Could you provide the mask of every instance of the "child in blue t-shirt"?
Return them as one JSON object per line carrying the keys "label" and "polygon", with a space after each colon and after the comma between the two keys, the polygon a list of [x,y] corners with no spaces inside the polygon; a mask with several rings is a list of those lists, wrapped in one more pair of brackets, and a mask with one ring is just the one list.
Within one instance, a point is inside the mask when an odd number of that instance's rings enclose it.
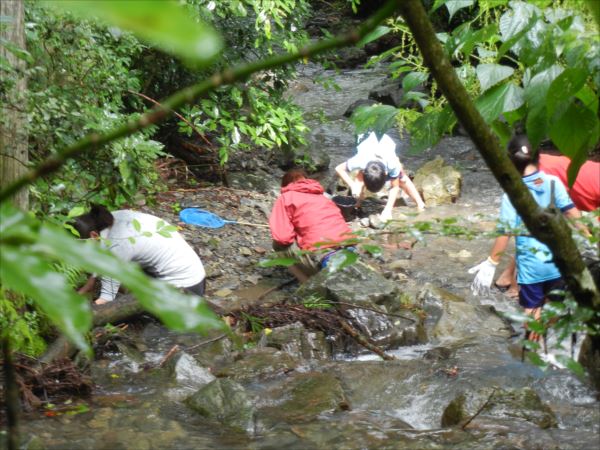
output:
{"label": "child in blue t-shirt", "polygon": [[[504,234],[497,238],[487,260],[469,270],[469,273],[476,273],[471,289],[475,295],[488,291],[491,285],[496,268],[511,236],[516,236],[517,282],[519,286],[519,302],[526,312],[538,319],[543,305],[546,299],[555,300],[552,292],[564,289],[564,284],[559,271],[553,261],[553,255],[547,246],[529,235],[521,219],[505,193],[502,199],[498,230]],[[523,181],[538,204],[543,207],[548,207],[554,196],[554,204],[569,218],[580,218],[581,214],[569,197],[564,186],[557,177],[544,173],[538,169],[539,153],[533,151],[526,136],[515,136],[508,145],[509,157],[522,176]]]}

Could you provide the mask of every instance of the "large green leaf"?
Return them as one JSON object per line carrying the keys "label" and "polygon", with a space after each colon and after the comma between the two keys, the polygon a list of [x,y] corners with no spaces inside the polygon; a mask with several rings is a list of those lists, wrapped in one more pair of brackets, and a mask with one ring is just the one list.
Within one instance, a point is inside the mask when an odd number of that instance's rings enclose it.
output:
{"label": "large green leaf", "polygon": [[449,130],[455,123],[456,119],[449,105],[448,105],[441,111],[431,112],[423,115],[410,125],[411,146],[409,152],[413,154],[424,150],[437,144],[445,132]]}
{"label": "large green leaf", "polygon": [[357,136],[358,135],[372,131],[374,131],[379,137],[388,131],[393,127],[398,110],[394,107],[389,105],[383,105],[380,104],[376,105],[359,107],[352,115],[351,120],[355,126]]}
{"label": "large green leaf", "polygon": [[480,83],[482,92],[487,91],[487,90],[501,81],[509,77],[514,73],[514,69],[508,66],[496,64],[479,64],[476,68],[477,77]]}
{"label": "large green leaf", "polygon": [[532,108],[528,112],[526,120],[526,133],[533,148],[537,148],[543,139],[547,138],[548,132],[548,123],[546,109],[545,105],[540,106],[542,107]]}
{"label": "large green leaf", "polygon": [[509,82],[497,86],[487,91],[478,98],[475,103],[484,120],[489,123],[495,120],[504,112],[513,111],[519,108],[524,102],[523,89],[513,83]]}
{"label": "large green leaf", "polygon": [[600,124],[596,115],[588,108],[578,102],[572,102],[559,119],[553,122],[549,128],[549,133],[552,140],[562,153],[571,158],[571,163],[568,170],[568,177],[569,185],[573,184],[580,167],[584,163],[587,158],[588,152],[598,141],[600,131]]}
{"label": "large green leaf", "polygon": [[356,46],[360,48],[373,41],[374,41],[387,34],[390,33],[391,29],[385,26],[377,26],[373,31],[369,33],[360,40],[356,45]]}
{"label": "large green leaf", "polygon": [[445,2],[445,5],[448,10],[449,14],[449,20],[451,20],[454,15],[457,11],[466,7],[470,7],[474,4],[474,0],[453,0]]}
{"label": "large green leaf", "polygon": [[31,249],[35,251],[84,269],[89,272],[99,273],[121,281],[135,296],[138,301],[148,310],[159,318],[169,327],[175,330],[205,332],[209,329],[215,328],[222,329],[225,325],[210,309],[204,301],[196,296],[184,294],[166,283],[153,279],[148,278],[138,267],[133,264],[122,261],[107,251],[100,248],[98,242],[89,240],[84,242],[75,240],[61,229],[50,225],[45,225],[40,229],[39,240]]}
{"label": "large green leaf", "polygon": [[550,119],[558,110],[568,107],[568,103],[572,100],[576,93],[580,91],[586,81],[587,75],[587,71],[581,68],[567,68],[551,82],[547,94],[547,112]]}
{"label": "large green leaf", "polygon": [[91,309],[87,300],[72,290],[64,276],[54,271],[48,262],[42,257],[22,247],[13,245],[0,245],[0,279],[3,286],[31,297],[57,327],[79,348],[87,352],[91,351],[84,335],[92,324]]}
{"label": "large green leaf", "polygon": [[536,74],[527,82],[524,81],[525,97],[529,110],[544,107],[546,104],[547,94],[551,84],[564,70],[561,66],[556,64]]}
{"label": "large green leaf", "polygon": [[198,66],[207,63],[215,57],[222,47],[221,39],[215,31],[204,23],[197,21],[177,2],[173,0],[122,0],[116,1],[102,0],[69,1],[45,0],[42,4],[71,12],[79,17],[87,19],[98,19],[106,23],[132,32],[142,40],[160,49],[177,56]]}
{"label": "large green leaf", "polygon": [[427,80],[428,76],[425,72],[416,72],[414,71],[409,73],[403,78],[402,83],[402,88],[405,93],[413,89]]}

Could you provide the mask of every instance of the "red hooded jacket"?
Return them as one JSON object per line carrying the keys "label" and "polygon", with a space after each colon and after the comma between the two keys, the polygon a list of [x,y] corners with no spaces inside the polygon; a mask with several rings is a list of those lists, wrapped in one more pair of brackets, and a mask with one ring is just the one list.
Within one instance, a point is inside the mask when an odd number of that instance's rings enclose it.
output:
{"label": "red hooded jacket", "polygon": [[[317,180],[307,179],[302,179],[284,186],[281,190],[281,194],[275,203],[269,219],[269,223],[273,240],[283,245],[290,245],[296,241],[299,248],[303,250],[315,250],[314,244],[318,242],[331,241],[341,241],[349,238],[351,230],[346,223],[338,207],[329,199],[323,195],[324,190]],[[319,246],[320,249],[328,246]]]}
{"label": "red hooded jacket", "polygon": [[560,179],[567,189],[570,196],[577,208],[583,211],[592,211],[600,207],[600,163],[592,161],[587,161],[581,166],[576,179],[572,187],[568,187],[567,172],[571,160],[565,156],[557,156],[545,154],[540,154],[539,167],[545,173],[556,176]]}

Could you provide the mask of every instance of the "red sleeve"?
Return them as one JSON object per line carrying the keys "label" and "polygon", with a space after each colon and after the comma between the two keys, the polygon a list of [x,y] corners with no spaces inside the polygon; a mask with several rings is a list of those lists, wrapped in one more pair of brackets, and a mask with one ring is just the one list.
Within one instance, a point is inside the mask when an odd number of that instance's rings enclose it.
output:
{"label": "red sleeve", "polygon": [[285,206],[284,197],[280,196],[275,203],[269,219],[269,222],[271,233],[273,240],[283,245],[290,245],[296,241],[296,233]]}

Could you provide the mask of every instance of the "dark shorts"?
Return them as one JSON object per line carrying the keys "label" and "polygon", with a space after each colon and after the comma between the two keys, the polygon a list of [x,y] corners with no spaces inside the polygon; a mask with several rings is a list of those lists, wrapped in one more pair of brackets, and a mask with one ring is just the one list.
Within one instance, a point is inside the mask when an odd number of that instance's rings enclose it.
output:
{"label": "dark shorts", "polygon": [[561,292],[551,292],[554,291],[564,291],[565,287],[565,284],[562,278],[560,278],[531,284],[520,284],[519,297],[519,303],[522,307],[530,309],[537,308],[543,306],[546,299],[550,301],[562,301],[564,297]]}
{"label": "dark shorts", "polygon": [[194,294],[199,296],[203,296],[205,291],[206,281],[206,279],[204,279],[199,283],[190,287],[184,288],[185,292]]}

